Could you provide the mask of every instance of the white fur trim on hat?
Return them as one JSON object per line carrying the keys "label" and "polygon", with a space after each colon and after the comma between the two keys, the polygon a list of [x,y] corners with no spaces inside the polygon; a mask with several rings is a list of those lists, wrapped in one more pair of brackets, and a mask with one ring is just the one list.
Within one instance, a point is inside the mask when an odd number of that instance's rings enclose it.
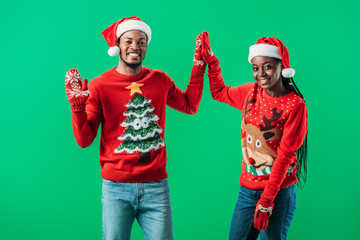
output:
{"label": "white fur trim on hat", "polygon": [[286,78],[289,78],[294,76],[295,74],[295,70],[291,68],[286,68],[288,69],[283,69],[282,72],[282,76]]}
{"label": "white fur trim on hat", "polygon": [[108,54],[111,56],[115,56],[119,55],[120,51],[119,47],[117,46],[112,46],[114,47],[110,47],[108,50]]}
{"label": "white fur trim on hat", "polygon": [[130,20],[122,22],[118,26],[116,35],[118,40],[123,33],[124,33],[130,30],[139,30],[143,32],[147,35],[147,44],[149,44],[151,39],[151,30],[149,26],[145,23],[141,21],[137,20]]}
{"label": "white fur trim on hat", "polygon": [[251,63],[251,61],[254,57],[259,56],[272,57],[280,59],[282,59],[280,53],[279,48],[276,46],[271,45],[267,44],[257,44],[250,46],[248,61]]}

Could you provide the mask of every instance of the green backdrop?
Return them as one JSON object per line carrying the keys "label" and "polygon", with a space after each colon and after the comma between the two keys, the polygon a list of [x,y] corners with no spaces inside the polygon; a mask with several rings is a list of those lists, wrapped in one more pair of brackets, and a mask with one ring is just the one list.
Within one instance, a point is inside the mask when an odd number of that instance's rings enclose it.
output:
{"label": "green backdrop", "polygon": [[[144,65],[151,68],[158,68],[168,73],[179,87],[185,90],[189,79],[195,45],[195,37],[204,30],[209,31],[212,48],[220,61],[226,85],[234,86],[252,81],[251,67],[247,61],[248,48],[261,36],[274,36],[280,38],[289,49],[291,66],[296,69],[295,79],[306,99],[309,115],[309,137],[308,180],[304,189],[298,191],[298,206],[289,234],[289,239],[357,239],[360,197],[357,170],[359,135],[359,95],[357,87],[360,80],[358,61],[360,49],[356,42],[360,36],[359,2],[354,0],[332,1],[177,1],[104,1],[98,4],[87,1],[34,1],[6,0],[0,9],[1,35],[0,42],[1,64],[1,120],[0,239],[54,240],[61,239],[101,239],[101,184],[99,160],[99,136],[89,148],[81,149],[76,143],[72,132],[70,108],[64,91],[64,79],[67,69],[77,67],[84,78],[92,79],[117,64],[117,59],[107,56],[108,46],[100,34],[103,29],[122,17],[137,15],[149,25],[153,32]],[[189,116],[168,108],[165,129],[168,157],[168,169],[172,201],[175,239],[199,240],[227,239],[232,213],[238,193],[241,158],[240,135],[241,112],[227,105],[212,100],[206,78],[200,110],[196,115]],[[131,239],[143,239],[139,226],[135,223]]]}

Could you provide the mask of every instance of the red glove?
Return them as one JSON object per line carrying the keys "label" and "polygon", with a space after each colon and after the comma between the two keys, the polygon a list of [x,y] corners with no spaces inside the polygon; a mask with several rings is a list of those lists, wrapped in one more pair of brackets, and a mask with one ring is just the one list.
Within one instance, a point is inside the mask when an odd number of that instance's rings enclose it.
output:
{"label": "red glove", "polygon": [[193,67],[195,71],[199,73],[201,75],[203,75],[205,71],[206,65],[202,58],[201,51],[202,51],[201,44],[201,39],[203,32],[196,37],[196,47],[194,57],[194,63]]}
{"label": "red glove", "polygon": [[194,57],[194,66],[205,67],[205,64],[202,58],[201,53],[201,39],[202,33],[200,34],[196,37],[196,47]]}
{"label": "red glove", "polygon": [[70,102],[72,111],[77,112],[84,111],[85,109],[86,102],[88,98],[90,93],[88,89],[87,88],[87,79],[84,79],[83,83],[82,85],[80,74],[78,70],[76,69],[71,69],[67,71],[65,81],[65,87],[68,100]]}
{"label": "red glove", "polygon": [[254,227],[259,230],[264,230],[266,229],[268,225],[269,219],[272,213],[274,205],[274,200],[279,190],[278,186],[267,184],[265,187],[260,199],[257,204],[256,207],[254,217]]}
{"label": "red glove", "polygon": [[201,54],[203,59],[209,66],[209,71],[212,72],[216,72],[220,70],[219,63],[219,61],[211,50],[209,40],[209,36],[208,32],[204,31],[202,34],[201,42],[202,48]]}

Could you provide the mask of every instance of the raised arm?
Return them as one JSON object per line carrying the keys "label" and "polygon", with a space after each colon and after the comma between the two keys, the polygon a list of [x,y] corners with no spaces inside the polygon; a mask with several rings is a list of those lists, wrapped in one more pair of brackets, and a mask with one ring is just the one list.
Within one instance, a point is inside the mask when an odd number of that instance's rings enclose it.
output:
{"label": "raised arm", "polygon": [[83,148],[88,147],[93,141],[95,139],[100,122],[101,116],[101,112],[97,106],[96,102],[96,96],[95,91],[89,91],[87,87],[87,79],[84,79],[83,83],[82,83],[79,71],[76,69],[70,69],[66,74],[65,85],[67,97],[70,103],[72,114],[72,118],[73,130],[75,138],[79,146]]}
{"label": "raised arm", "polygon": [[189,83],[185,92],[179,89],[174,83],[168,76],[168,92],[167,105],[179,111],[189,114],[195,114],[198,110],[202,94],[203,86],[203,78],[205,71],[206,65],[202,59],[201,52],[201,34],[196,37],[196,47],[194,57],[194,63],[192,69]]}
{"label": "raised arm", "polygon": [[236,108],[241,109],[244,103],[247,94],[249,90],[249,86],[253,84],[244,84],[236,87],[232,87],[226,86],[222,77],[221,73],[221,69],[219,65],[219,61],[212,51],[210,47],[209,36],[207,32],[204,32],[202,36],[202,51],[201,53],[204,60],[208,65],[208,74],[211,94],[214,100],[221,101],[219,102],[224,102]]}

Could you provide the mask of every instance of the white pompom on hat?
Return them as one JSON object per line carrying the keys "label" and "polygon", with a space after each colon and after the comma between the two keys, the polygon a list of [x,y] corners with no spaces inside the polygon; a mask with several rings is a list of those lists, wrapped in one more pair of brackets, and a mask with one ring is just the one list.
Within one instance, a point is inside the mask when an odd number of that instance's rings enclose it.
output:
{"label": "white pompom on hat", "polygon": [[251,61],[254,57],[259,56],[271,57],[279,59],[283,61],[284,68],[282,71],[282,76],[286,78],[294,77],[295,73],[295,69],[290,68],[289,61],[289,54],[287,49],[284,45],[279,39],[272,37],[263,37],[259,39],[258,39],[255,45],[250,46],[248,61],[251,63]]}
{"label": "white pompom on hat", "polygon": [[143,32],[147,35],[147,44],[149,44],[151,39],[151,28],[138,17],[134,16],[133,17],[129,17],[121,19],[114,23],[104,30],[101,34],[104,37],[108,44],[110,48],[108,50],[108,54],[111,56],[115,56],[119,55],[120,51],[119,47],[117,45],[117,41],[121,36],[124,33],[131,30],[139,30]]}

